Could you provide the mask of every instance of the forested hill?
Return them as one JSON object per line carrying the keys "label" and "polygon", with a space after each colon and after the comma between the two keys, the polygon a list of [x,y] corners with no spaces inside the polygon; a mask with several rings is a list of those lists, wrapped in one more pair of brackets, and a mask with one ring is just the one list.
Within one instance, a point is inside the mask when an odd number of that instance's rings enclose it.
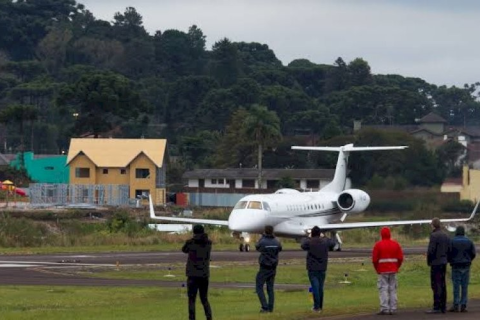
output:
{"label": "forested hill", "polygon": [[204,167],[253,166],[256,162],[256,147],[252,139],[241,134],[242,125],[252,109],[259,110],[264,106],[279,117],[279,129],[283,138],[275,147],[265,149],[265,166],[282,167],[290,165],[298,167],[311,165],[312,160],[286,151],[295,134],[313,134],[323,141],[351,133],[354,119],[362,120],[363,124],[411,124],[434,109],[451,124],[471,124],[479,119],[479,104],[474,98],[475,84],[461,88],[432,85],[419,78],[409,78],[398,75],[373,75],[368,62],[361,58],[346,62],[341,58],[318,65],[302,58],[284,66],[266,44],[247,42],[233,42],[226,38],[217,40],[211,48],[206,48],[206,35],[194,24],[187,30],[158,30],[152,35],[145,30],[140,13],[130,6],[122,13],[113,13],[113,22],[98,20],[86,7],[71,0],[0,0],[0,121],[6,125],[2,127],[2,152],[32,150],[37,153],[58,153],[68,148],[70,137],[88,134],[135,138],[142,137],[165,137],[169,139],[170,154],[182,158],[186,167]]}

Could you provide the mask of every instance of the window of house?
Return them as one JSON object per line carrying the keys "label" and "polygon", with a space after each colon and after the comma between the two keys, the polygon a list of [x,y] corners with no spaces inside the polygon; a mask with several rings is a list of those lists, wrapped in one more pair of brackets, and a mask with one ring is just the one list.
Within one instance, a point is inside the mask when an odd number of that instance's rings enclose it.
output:
{"label": "window of house", "polygon": [[255,180],[253,179],[246,179],[242,180],[242,187],[245,188],[254,188],[255,186]]}
{"label": "window of house", "polygon": [[45,170],[50,170],[48,171],[54,170],[54,167],[50,166],[44,167]]}
{"label": "window of house", "polygon": [[211,179],[211,184],[215,185],[216,183],[217,185],[217,179]]}
{"label": "window of house", "polygon": [[148,190],[143,190],[137,189],[139,190],[135,190],[135,197],[138,199],[143,199],[148,198],[148,197],[150,193],[150,191]]}
{"label": "window of house", "polygon": [[217,179],[217,184],[224,185],[225,184],[225,180],[223,179]]}
{"label": "window of house", "polygon": [[307,188],[319,188],[319,180],[307,180]]}
{"label": "window of house", "polygon": [[102,170],[103,174],[108,174],[108,169],[103,168],[105,169]]}
{"label": "window of house", "polygon": [[146,179],[150,177],[150,171],[147,167],[147,169],[143,168],[137,168],[136,171],[136,178],[139,179]]}
{"label": "window of house", "polygon": [[126,169],[120,169],[120,174],[125,175],[126,173]]}
{"label": "window of house", "polygon": [[75,168],[75,177],[78,178],[89,178],[90,176],[90,168]]}
{"label": "window of house", "polygon": [[276,189],[277,187],[278,181],[276,180],[267,180],[267,189]]}

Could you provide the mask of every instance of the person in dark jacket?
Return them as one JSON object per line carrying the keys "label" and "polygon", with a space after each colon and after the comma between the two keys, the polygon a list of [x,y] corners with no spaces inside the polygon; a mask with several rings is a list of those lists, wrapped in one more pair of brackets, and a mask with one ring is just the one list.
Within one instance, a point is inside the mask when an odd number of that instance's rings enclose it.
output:
{"label": "person in dark jacket", "polygon": [[441,230],[441,223],[439,218],[433,218],[431,224],[433,230],[430,237],[427,254],[427,263],[431,270],[430,274],[431,276],[431,286],[433,293],[433,308],[425,313],[446,313],[446,305],[447,295],[445,278],[446,274],[447,256],[450,249],[451,241],[448,235]]}
{"label": "person in dark jacket", "polygon": [[[448,262],[450,263],[452,270],[453,296],[453,305],[451,309],[448,310],[451,312],[466,312],[467,310],[468,289],[470,273],[470,268],[472,260],[474,260],[476,256],[476,249],[474,243],[465,236],[465,230],[463,226],[458,226],[456,229],[455,236],[452,240],[451,245],[451,249],[448,255]],[[460,294],[460,286],[461,288],[461,297]]]}
{"label": "person in dark jacket", "polygon": [[[264,233],[263,235],[256,244],[256,250],[260,252],[259,260],[259,270],[256,277],[256,292],[260,301],[261,307],[260,313],[273,312],[274,306],[274,284],[278,262],[278,255],[282,248],[280,241],[273,235],[273,226],[265,226]],[[263,288],[266,283],[268,298],[268,304],[267,302]]]}
{"label": "person in dark jacket", "polygon": [[397,307],[397,280],[396,276],[403,262],[403,252],[399,243],[391,239],[391,233],[389,227],[383,227],[380,232],[382,240],[378,241],[374,246],[372,253],[372,262],[378,275],[377,286],[379,291],[380,307],[379,315],[395,314]]}
{"label": "person in dark jacket", "polygon": [[208,238],[208,236],[204,231],[204,227],[201,225],[195,225],[193,228],[193,238],[187,240],[181,250],[188,255],[186,267],[187,284],[188,300],[189,320],[195,320],[195,308],[197,292],[199,292],[201,302],[204,308],[205,315],[207,320],[212,320],[212,313],[208,298],[209,275],[210,259],[212,243]]}
{"label": "person in dark jacket", "polygon": [[306,266],[309,279],[311,284],[314,303],[312,310],[315,312],[321,312],[323,308],[324,288],[328,259],[329,248],[334,246],[333,241],[323,236],[319,227],[316,226],[311,229],[311,237],[303,240],[300,247],[307,252],[306,261]]}

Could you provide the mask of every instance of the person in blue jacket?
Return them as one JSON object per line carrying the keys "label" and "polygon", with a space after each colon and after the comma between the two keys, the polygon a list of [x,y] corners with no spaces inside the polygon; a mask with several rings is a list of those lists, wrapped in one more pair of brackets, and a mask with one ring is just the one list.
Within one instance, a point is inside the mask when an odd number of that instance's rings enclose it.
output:
{"label": "person in blue jacket", "polygon": [[[272,226],[265,226],[264,233],[261,238],[256,244],[256,250],[260,252],[259,261],[259,270],[256,277],[256,292],[260,301],[261,307],[260,313],[273,312],[274,306],[274,284],[278,262],[278,257],[279,253],[282,249],[282,246],[279,240],[274,236],[273,231],[274,230]],[[268,303],[266,299],[263,288],[264,284],[266,284],[268,297]]]}
{"label": "person in blue jacket", "polygon": [[476,249],[474,243],[465,236],[465,230],[463,226],[458,226],[456,229],[455,236],[451,242],[451,249],[448,254],[448,261],[450,264],[452,269],[453,297],[453,305],[451,309],[448,310],[451,312],[467,312],[468,289],[471,263],[476,257]]}

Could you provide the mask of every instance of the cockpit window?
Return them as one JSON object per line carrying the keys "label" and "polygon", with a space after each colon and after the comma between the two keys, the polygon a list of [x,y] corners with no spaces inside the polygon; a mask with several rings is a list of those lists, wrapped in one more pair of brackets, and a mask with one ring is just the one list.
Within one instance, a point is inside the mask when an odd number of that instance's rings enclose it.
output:
{"label": "cockpit window", "polygon": [[234,209],[245,209],[247,207],[247,203],[249,202],[245,201],[240,201],[235,205]]}
{"label": "cockpit window", "polygon": [[262,203],[259,201],[250,201],[248,204],[248,208],[251,209],[260,209],[261,211],[262,207]]}
{"label": "cockpit window", "polygon": [[263,202],[263,208],[268,211],[271,211],[271,209],[268,203],[267,202]]}

